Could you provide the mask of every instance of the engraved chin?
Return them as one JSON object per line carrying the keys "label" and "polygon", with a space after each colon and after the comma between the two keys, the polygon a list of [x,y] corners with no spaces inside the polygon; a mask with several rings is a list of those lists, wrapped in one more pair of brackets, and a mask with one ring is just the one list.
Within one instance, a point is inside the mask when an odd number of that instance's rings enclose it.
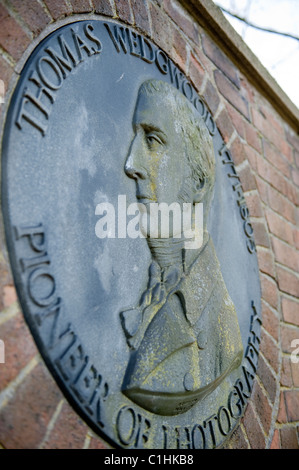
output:
{"label": "engraved chin", "polygon": [[[147,212],[141,213],[140,214],[139,222],[140,226],[140,230],[144,238],[155,240],[167,240],[174,239],[178,241],[180,239],[185,239],[180,232],[174,232],[171,226],[165,234],[165,228],[161,230],[161,225],[152,217],[150,215],[150,211]],[[144,203],[144,205],[149,207],[150,201],[148,204]]]}
{"label": "engraved chin", "polygon": [[140,184],[137,183],[136,192],[136,198],[139,204],[140,203],[147,204],[151,203],[156,202],[156,198],[151,194],[147,187],[147,185],[143,185],[143,187],[140,187]]}
{"label": "engraved chin", "polygon": [[178,202],[170,204],[158,202],[148,195],[140,194],[137,199],[139,206],[139,222],[142,235],[146,238],[165,240],[174,239],[185,239],[182,229],[182,219],[183,215],[182,208],[182,204],[178,203]]}

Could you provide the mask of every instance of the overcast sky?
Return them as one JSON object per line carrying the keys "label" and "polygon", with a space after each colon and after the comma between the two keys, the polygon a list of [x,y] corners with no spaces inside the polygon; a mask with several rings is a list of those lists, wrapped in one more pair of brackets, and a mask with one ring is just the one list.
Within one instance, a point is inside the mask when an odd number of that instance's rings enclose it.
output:
{"label": "overcast sky", "polygon": [[[266,67],[277,82],[299,109],[299,41],[274,34],[259,31],[246,25],[240,21],[226,14],[226,17],[247,44],[265,67]],[[299,0],[214,0],[215,3],[237,14],[242,17],[246,17],[249,21],[259,26],[293,34],[299,37]]]}

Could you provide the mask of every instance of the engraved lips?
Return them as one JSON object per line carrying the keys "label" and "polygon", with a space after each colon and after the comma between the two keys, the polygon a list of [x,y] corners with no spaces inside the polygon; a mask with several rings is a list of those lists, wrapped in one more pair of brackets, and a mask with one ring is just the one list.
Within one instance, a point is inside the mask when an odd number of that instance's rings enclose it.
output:
{"label": "engraved lips", "polygon": [[141,193],[140,189],[137,187],[136,193],[136,197],[138,201],[145,200],[143,201],[147,201],[154,202],[154,199],[150,196],[144,193]]}

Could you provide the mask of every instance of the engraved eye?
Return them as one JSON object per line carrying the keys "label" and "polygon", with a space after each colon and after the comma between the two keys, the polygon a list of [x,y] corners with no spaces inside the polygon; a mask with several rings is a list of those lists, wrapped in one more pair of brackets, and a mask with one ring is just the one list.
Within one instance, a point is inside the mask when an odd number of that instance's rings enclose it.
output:
{"label": "engraved eye", "polygon": [[157,142],[159,145],[163,145],[163,142],[159,136],[155,133],[149,133],[146,135],[146,139],[150,147],[154,146]]}

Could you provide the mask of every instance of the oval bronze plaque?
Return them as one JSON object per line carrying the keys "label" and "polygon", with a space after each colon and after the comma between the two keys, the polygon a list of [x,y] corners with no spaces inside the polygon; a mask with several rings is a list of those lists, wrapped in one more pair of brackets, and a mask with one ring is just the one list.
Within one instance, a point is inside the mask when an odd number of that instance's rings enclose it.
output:
{"label": "oval bronze plaque", "polygon": [[230,154],[223,141],[210,112],[191,84],[164,52],[140,34],[116,22],[85,20],[63,26],[41,42],[31,55],[21,73],[7,111],[2,144],[2,200],[7,243],[14,277],[23,312],[45,362],[72,405],[95,431],[114,446],[128,448],[194,449],[220,447],[236,427],[248,401],[257,364],[260,330],[260,287],[253,232],[240,181]]}

